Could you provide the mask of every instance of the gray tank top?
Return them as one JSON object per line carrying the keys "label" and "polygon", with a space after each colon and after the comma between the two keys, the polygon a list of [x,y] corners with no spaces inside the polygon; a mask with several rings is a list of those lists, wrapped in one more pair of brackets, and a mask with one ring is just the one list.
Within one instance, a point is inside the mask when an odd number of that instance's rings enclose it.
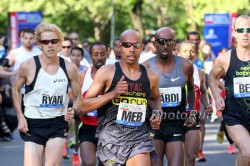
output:
{"label": "gray tank top", "polygon": [[148,60],[149,65],[151,66],[149,68],[157,73],[158,73],[159,79],[159,85],[161,98],[162,108],[165,113],[170,114],[168,113],[175,114],[174,119],[172,115],[171,118],[167,116],[163,119],[168,120],[178,120],[177,114],[178,112],[180,113],[185,112],[186,100],[186,93],[185,86],[187,79],[186,81],[185,75],[183,69],[183,60],[182,58],[178,56],[174,56],[175,65],[173,71],[170,73],[161,73],[158,69],[156,65],[156,57],[154,57]]}

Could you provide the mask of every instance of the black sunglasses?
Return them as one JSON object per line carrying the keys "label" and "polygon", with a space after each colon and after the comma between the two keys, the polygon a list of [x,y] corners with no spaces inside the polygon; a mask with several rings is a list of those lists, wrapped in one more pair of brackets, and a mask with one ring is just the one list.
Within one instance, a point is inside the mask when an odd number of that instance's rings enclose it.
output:
{"label": "black sunglasses", "polygon": [[66,48],[70,49],[72,47],[70,46],[63,46],[61,47],[65,49]]}
{"label": "black sunglasses", "polygon": [[237,28],[234,30],[238,33],[244,33],[245,29],[247,33],[250,33],[250,28]]}
{"label": "black sunglasses", "polygon": [[138,42],[134,43],[128,42],[124,42],[120,43],[120,46],[122,46],[126,48],[130,48],[132,45],[136,48],[139,49],[142,45],[142,43]]}
{"label": "black sunglasses", "polygon": [[166,45],[171,46],[175,44],[175,40],[171,39],[158,38],[154,40],[159,44],[162,45],[168,44]]}
{"label": "black sunglasses", "polygon": [[53,39],[49,40],[40,40],[40,43],[44,45],[48,45],[49,43],[53,44],[57,44],[59,41],[59,39]]}

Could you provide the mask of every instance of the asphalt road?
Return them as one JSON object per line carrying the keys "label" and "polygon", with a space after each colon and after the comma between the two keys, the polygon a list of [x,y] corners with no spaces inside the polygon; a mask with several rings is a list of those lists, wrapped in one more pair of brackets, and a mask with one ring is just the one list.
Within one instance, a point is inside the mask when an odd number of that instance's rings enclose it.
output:
{"label": "asphalt road", "polygon": [[[216,135],[218,128],[219,123],[218,122],[212,123],[208,122],[206,125],[207,128],[206,133],[204,147],[204,153],[206,154],[207,162],[197,162],[196,165],[199,166],[216,166],[220,165],[225,166],[235,166],[236,154],[232,155],[227,152],[227,146],[228,144],[226,138],[225,138],[223,143],[221,144],[217,143],[216,139]],[[23,143],[19,136],[17,130],[14,134],[16,140],[11,142],[6,142],[2,140],[0,140],[0,166],[19,166],[23,165]],[[71,164],[71,159],[69,160],[63,160],[62,165],[63,166],[70,166]]]}

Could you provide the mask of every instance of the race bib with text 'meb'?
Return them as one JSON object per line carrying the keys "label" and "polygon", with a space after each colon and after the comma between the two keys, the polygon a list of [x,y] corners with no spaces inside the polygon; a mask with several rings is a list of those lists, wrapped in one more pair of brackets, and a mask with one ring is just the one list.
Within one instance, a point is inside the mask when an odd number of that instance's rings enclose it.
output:
{"label": "race bib with text 'meb'", "polygon": [[116,123],[128,126],[140,126],[144,123],[146,115],[146,105],[138,105],[126,103],[120,103],[119,105],[118,112],[117,116]]}
{"label": "race bib with text 'meb'", "polygon": [[250,97],[250,77],[238,77],[233,79],[234,85],[234,97],[237,98],[241,98]]}

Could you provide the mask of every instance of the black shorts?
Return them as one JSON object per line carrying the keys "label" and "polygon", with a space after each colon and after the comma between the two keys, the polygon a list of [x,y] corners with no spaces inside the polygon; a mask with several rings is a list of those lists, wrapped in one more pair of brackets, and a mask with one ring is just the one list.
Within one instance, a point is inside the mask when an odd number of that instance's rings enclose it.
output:
{"label": "black shorts", "polygon": [[184,132],[182,133],[167,135],[163,134],[159,131],[156,131],[154,135],[154,139],[157,140],[161,140],[165,142],[166,143],[168,143],[178,141],[184,142],[185,140],[185,134]]}
{"label": "black shorts", "polygon": [[83,123],[79,130],[78,134],[80,142],[81,145],[82,142],[86,142],[85,141],[94,143],[96,146],[98,141],[98,138],[95,137],[97,126],[88,125]]}
{"label": "black shorts", "polygon": [[68,134],[68,123],[64,120],[64,116],[60,116],[62,117],[58,117],[49,119],[34,119],[26,118],[28,124],[28,128],[29,130],[27,134],[20,132],[20,135],[24,142],[33,142],[37,144],[45,146],[47,141],[51,138],[55,138],[57,137],[62,138],[66,138]]}
{"label": "black shorts", "polygon": [[249,122],[245,122],[242,120],[238,118],[231,116],[227,114],[225,115],[224,113],[223,118],[223,120],[226,125],[228,126],[241,125],[247,129],[250,134],[250,126]]}

